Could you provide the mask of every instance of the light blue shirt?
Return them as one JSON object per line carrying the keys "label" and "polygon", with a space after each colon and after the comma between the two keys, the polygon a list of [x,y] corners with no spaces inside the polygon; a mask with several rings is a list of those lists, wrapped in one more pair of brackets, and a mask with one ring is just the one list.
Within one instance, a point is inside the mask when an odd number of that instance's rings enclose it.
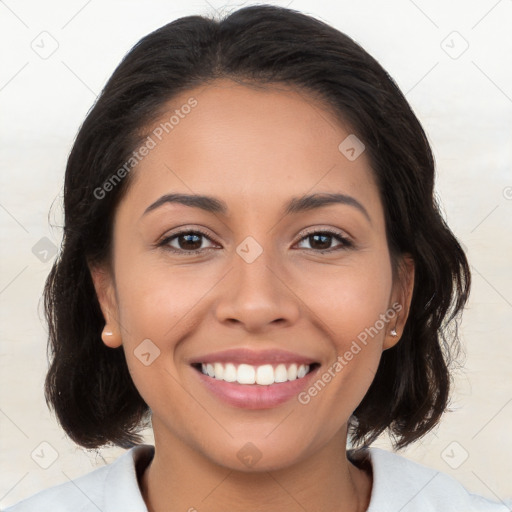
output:
{"label": "light blue shirt", "polygon": [[[373,472],[373,483],[370,504],[367,512],[510,512],[512,508],[512,499],[499,503],[469,492],[453,477],[410,460],[398,454],[370,446],[368,453]],[[146,467],[154,453],[154,447],[150,445],[140,445],[131,449],[111,463],[76,479],[44,490],[6,509],[5,512],[147,512],[138,483],[136,471],[137,461]]]}

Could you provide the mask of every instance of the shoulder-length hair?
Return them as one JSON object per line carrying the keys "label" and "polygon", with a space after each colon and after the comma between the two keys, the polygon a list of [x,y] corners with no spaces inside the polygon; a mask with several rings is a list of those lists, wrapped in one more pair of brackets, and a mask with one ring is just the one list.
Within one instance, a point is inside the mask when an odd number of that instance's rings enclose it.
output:
{"label": "shoulder-length hair", "polygon": [[131,380],[122,348],[107,348],[100,339],[104,321],[87,263],[110,263],[114,212],[133,177],[129,174],[105,195],[98,193],[128,159],[143,137],[144,128],[158,117],[166,103],[177,94],[221,77],[258,85],[278,83],[290,85],[324,101],[336,116],[364,142],[384,208],[387,239],[394,270],[401,254],[409,253],[415,261],[415,282],[410,310],[401,340],[383,353],[375,378],[349,421],[349,434],[354,446],[371,444],[387,428],[399,450],[434,428],[448,404],[451,379],[449,368],[455,349],[459,349],[456,325],[470,290],[470,270],[463,250],[441,216],[434,194],[434,160],[426,135],[403,94],[379,63],[347,35],[316,19],[293,10],[264,4],[240,9],[220,20],[191,15],[172,22],[142,38],[121,61],[81,126],[68,159],[64,187],[64,229],[61,250],[46,281],[44,293],[45,314],[49,327],[50,366],[45,383],[45,397],[67,434],[78,444],[91,449],[110,442],[126,448],[141,442],[140,430],[147,424],[150,411]]}

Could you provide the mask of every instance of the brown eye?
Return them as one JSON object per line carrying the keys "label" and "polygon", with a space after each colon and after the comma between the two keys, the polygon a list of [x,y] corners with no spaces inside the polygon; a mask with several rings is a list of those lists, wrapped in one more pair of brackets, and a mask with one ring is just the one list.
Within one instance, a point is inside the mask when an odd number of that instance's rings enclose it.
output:
{"label": "brown eye", "polygon": [[179,249],[195,250],[200,249],[202,244],[202,235],[193,233],[187,233],[185,234],[180,234],[175,237],[178,242]]}
{"label": "brown eye", "polygon": [[[305,241],[309,242],[310,247],[300,247],[302,248],[309,249],[320,252],[326,252],[339,250],[353,247],[353,243],[343,236],[341,233],[328,231],[318,231],[309,233],[299,241],[299,244]],[[331,245],[334,240],[338,240],[340,243],[336,247],[331,247]]]}
{"label": "brown eye", "polygon": [[205,239],[212,242],[206,233],[196,230],[188,230],[186,231],[182,231],[169,236],[163,239],[158,245],[172,252],[186,255],[187,254],[193,254],[200,253],[207,249],[211,249],[213,247],[202,247],[203,243]]}

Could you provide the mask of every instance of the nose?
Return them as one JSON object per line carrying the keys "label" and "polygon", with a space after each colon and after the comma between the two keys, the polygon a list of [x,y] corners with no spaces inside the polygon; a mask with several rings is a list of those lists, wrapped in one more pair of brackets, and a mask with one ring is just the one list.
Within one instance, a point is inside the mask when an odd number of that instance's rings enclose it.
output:
{"label": "nose", "polygon": [[293,292],[293,283],[289,282],[290,278],[271,251],[264,250],[253,262],[237,253],[233,257],[233,266],[224,279],[224,285],[218,288],[219,297],[216,306],[216,316],[218,321],[224,324],[242,328],[249,332],[267,332],[278,326],[285,327],[292,325],[300,319],[300,300]]}

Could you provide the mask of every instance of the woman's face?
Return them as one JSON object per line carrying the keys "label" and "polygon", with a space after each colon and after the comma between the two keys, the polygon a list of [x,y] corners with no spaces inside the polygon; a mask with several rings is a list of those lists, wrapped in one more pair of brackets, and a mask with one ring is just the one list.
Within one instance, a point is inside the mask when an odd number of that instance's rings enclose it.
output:
{"label": "woman's face", "polygon": [[[308,95],[278,88],[256,90],[225,79],[184,93],[169,103],[169,111],[150,128],[146,154],[132,172],[134,180],[117,209],[114,225],[113,277],[94,269],[93,276],[107,324],[117,333],[106,343],[113,347],[122,342],[133,381],[152,411],[155,439],[181,442],[217,464],[242,470],[252,466],[267,470],[289,466],[345,438],[347,421],[366,393],[374,377],[382,352],[400,339],[389,334],[396,325],[400,336],[412,287],[412,278],[406,292],[394,281],[386,238],[383,209],[366,154],[344,127]],[[212,198],[194,204],[161,199],[174,193]],[[338,201],[319,204],[305,196],[339,194]],[[211,363],[207,371],[217,370],[215,376],[203,375],[201,363]],[[162,126],[176,110],[180,111],[166,130]],[[192,96],[197,102],[193,108],[182,108],[187,102]],[[310,373],[304,376],[300,366],[309,364]]]}

